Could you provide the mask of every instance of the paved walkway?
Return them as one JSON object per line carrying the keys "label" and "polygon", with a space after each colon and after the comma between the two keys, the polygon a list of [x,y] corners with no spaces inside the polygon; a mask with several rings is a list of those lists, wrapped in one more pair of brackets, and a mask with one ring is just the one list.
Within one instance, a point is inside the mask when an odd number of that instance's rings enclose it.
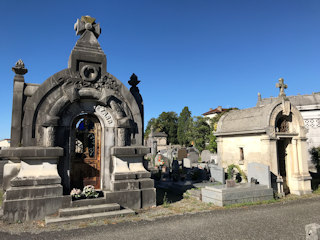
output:
{"label": "paved walkway", "polygon": [[302,199],[285,203],[280,203],[227,210],[218,210],[204,213],[190,214],[164,218],[153,221],[131,222],[112,225],[100,226],[83,229],[55,232],[44,232],[38,235],[25,234],[12,236],[6,233],[0,233],[0,239],[44,239],[48,240],[53,239],[90,239],[94,240],[101,239],[115,239],[119,240],[126,239],[133,240],[150,239],[154,240],[161,239],[194,239],[198,240],[207,239],[298,239],[305,239],[305,225],[315,222],[320,224],[320,198]]}

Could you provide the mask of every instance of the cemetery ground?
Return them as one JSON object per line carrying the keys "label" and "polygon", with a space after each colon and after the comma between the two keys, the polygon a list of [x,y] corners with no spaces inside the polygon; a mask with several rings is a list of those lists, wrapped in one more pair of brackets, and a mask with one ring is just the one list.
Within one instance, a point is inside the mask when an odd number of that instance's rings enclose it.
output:
{"label": "cemetery ground", "polygon": [[[299,196],[293,195],[289,195],[282,199],[261,202],[237,204],[225,207],[219,207],[212,204],[205,203],[190,196],[187,191],[183,197],[164,189],[158,190],[157,194],[160,205],[156,207],[138,210],[136,215],[114,218],[77,222],[65,224],[45,226],[44,221],[36,221],[23,223],[7,224],[0,222],[0,239],[11,239],[10,236],[15,236],[14,240],[21,236],[28,236],[28,239],[43,239],[45,235],[41,234],[51,234],[52,239],[56,239],[54,233],[62,234],[66,232],[72,233],[72,236],[76,237],[78,231],[83,232],[81,229],[87,229],[86,231],[105,228],[109,230],[113,228],[117,229],[122,227],[135,226],[139,229],[139,226],[153,225],[157,222],[162,223],[179,222],[183,219],[194,219],[195,223],[201,218],[208,218],[209,223],[218,216],[221,216],[231,223],[241,215],[248,212],[271,211],[279,212],[286,208],[291,208],[292,214],[296,209],[300,211],[296,216],[295,220],[288,218],[288,222],[283,224],[287,225],[294,221],[299,221],[304,218],[301,214],[309,214],[308,211],[315,212],[320,212],[320,189],[308,195]],[[319,222],[319,217],[316,213],[311,217],[309,222],[301,222],[301,229],[304,229],[304,225],[314,222]],[[290,239],[303,239],[305,233],[301,232],[302,235]],[[226,222],[230,230],[235,227]],[[270,216],[270,221],[276,219]],[[164,239],[159,237],[155,239]],[[263,239],[258,237],[254,239]],[[87,240],[92,238],[83,238]],[[313,207],[318,209],[312,210]],[[251,216],[249,214],[246,218]],[[252,220],[246,219],[250,222]],[[241,220],[245,222],[245,219]]]}

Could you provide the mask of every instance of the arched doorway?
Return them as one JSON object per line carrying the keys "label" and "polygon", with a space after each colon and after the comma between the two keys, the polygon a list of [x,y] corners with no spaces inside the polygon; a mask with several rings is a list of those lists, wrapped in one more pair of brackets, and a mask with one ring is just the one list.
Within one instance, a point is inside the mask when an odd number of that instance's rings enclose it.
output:
{"label": "arched doorway", "polygon": [[82,189],[85,185],[93,185],[97,189],[101,189],[101,173],[101,125],[97,117],[91,114],[83,114],[85,115],[80,115],[74,119],[72,126],[70,142],[71,151],[70,156],[70,185],[71,189],[76,188]]}

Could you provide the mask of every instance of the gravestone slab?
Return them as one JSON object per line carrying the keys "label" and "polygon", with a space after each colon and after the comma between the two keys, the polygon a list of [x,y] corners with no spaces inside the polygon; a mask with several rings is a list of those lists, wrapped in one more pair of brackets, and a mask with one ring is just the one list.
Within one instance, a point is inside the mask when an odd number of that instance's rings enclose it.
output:
{"label": "gravestone slab", "polygon": [[199,158],[199,154],[196,152],[190,152],[189,154],[188,152],[187,158],[190,159],[191,163],[197,163]]}
{"label": "gravestone slab", "polygon": [[236,186],[231,188],[227,188],[226,185],[208,186],[201,189],[202,199],[203,202],[210,203],[210,202],[218,206],[224,206],[239,203],[255,202],[262,201],[273,200],[273,189],[269,188],[265,185],[259,185],[248,183],[244,183],[242,184],[236,184]]}
{"label": "gravestone slab", "polygon": [[182,148],[178,150],[177,155],[177,160],[180,161],[187,157],[187,152],[186,148]]}
{"label": "gravestone slab", "polygon": [[209,164],[209,167],[211,176],[215,181],[220,182],[223,184],[225,183],[225,175],[224,168],[221,167],[213,164]]}
{"label": "gravestone slab", "polygon": [[190,159],[186,158],[184,158],[183,161],[183,167],[186,168],[191,168],[192,166]]}
{"label": "gravestone slab", "polygon": [[203,150],[201,153],[201,161],[204,162],[210,162],[213,157],[213,154],[208,150]]}
{"label": "gravestone slab", "polygon": [[197,166],[199,169],[203,169],[204,171],[204,169],[208,170],[208,164],[206,163],[198,163]]}
{"label": "gravestone slab", "polygon": [[258,180],[259,184],[269,186],[267,187],[271,188],[271,180],[270,167],[261,163],[251,162],[252,163],[248,163],[247,167],[248,175],[248,180],[249,182],[251,178],[254,178]]}

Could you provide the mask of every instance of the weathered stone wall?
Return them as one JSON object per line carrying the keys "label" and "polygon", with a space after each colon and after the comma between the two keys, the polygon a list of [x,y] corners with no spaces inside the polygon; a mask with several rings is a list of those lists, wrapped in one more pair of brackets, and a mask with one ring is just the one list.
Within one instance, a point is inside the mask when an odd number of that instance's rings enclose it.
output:
{"label": "weathered stone wall", "polygon": [[[243,165],[244,170],[249,162],[258,162],[263,163],[269,165],[263,161],[261,156],[265,154],[264,150],[260,148],[261,142],[261,135],[253,136],[245,136],[239,135],[241,136],[237,136],[223,137],[223,144],[218,144],[218,152],[222,167],[227,168],[231,164]],[[244,157],[244,161],[241,163],[240,154],[240,148],[243,148]]]}

